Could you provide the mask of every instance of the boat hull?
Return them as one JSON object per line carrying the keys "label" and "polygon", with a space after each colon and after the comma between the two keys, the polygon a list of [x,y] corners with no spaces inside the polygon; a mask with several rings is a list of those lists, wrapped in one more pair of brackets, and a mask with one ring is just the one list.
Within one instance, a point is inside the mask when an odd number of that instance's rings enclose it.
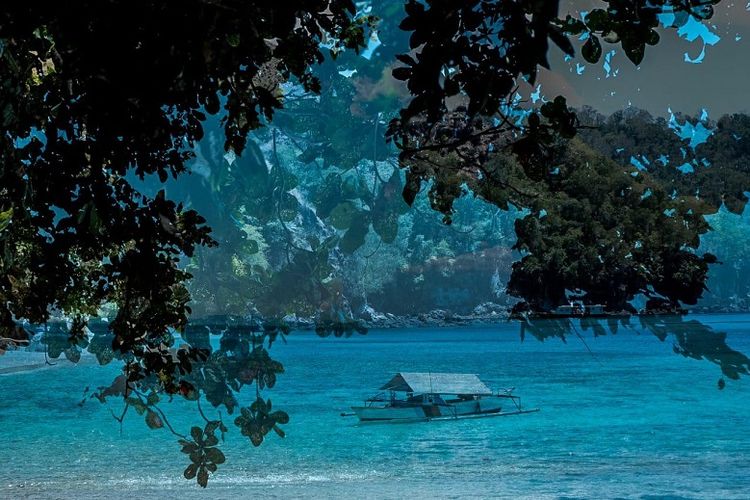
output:
{"label": "boat hull", "polygon": [[440,405],[430,404],[402,406],[394,405],[351,407],[361,422],[391,421],[421,421],[439,418],[455,418],[476,415],[494,414],[502,412],[501,401],[497,398],[482,398],[482,399],[463,401]]}
{"label": "boat hull", "polygon": [[352,409],[358,417],[360,421],[389,421],[396,420],[411,421],[428,420],[424,412],[422,406],[400,407],[384,407],[368,406],[366,407],[352,407]]}

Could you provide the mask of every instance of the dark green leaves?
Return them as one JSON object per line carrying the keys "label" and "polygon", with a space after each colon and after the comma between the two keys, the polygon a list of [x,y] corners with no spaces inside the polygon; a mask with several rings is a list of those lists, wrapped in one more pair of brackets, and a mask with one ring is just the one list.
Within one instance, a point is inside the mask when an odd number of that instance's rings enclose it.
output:
{"label": "dark green leaves", "polygon": [[550,38],[566,55],[572,56],[576,53],[571,42],[566,34],[556,27],[552,26],[549,33]]}
{"label": "dark green leaves", "polygon": [[602,48],[600,43],[598,37],[592,34],[588,38],[582,47],[582,55],[586,61],[593,64],[598,62],[602,54]]}
{"label": "dark green leaves", "polygon": [[225,463],[225,457],[222,451],[216,446],[219,441],[215,434],[215,430],[219,429],[224,433],[226,429],[221,421],[212,421],[207,423],[204,429],[196,426],[191,428],[190,436],[192,440],[184,439],[180,439],[179,443],[182,447],[181,451],[189,456],[191,462],[184,471],[183,475],[188,480],[195,478],[199,486],[206,488],[209,474],[216,472],[218,465]]}
{"label": "dark green leaves", "polygon": [[348,338],[356,334],[354,333],[363,335],[367,333],[367,328],[362,325],[361,322],[354,320],[347,320],[342,314],[336,315],[330,314],[323,314],[321,319],[317,322],[315,330],[316,334],[322,337],[327,337],[333,334],[336,337],[343,337]]}
{"label": "dark green leaves", "polygon": [[573,138],[576,133],[576,127],[577,121],[575,112],[568,108],[565,98],[561,96],[557,96],[552,102],[548,102],[541,106],[540,110],[542,115],[546,118],[550,125],[562,138],[569,139]]}
{"label": "dark green leaves", "polygon": [[242,434],[250,439],[251,443],[255,446],[259,446],[270,431],[273,430],[281,437],[285,435],[279,424],[283,425],[289,422],[289,416],[284,411],[272,411],[272,404],[270,399],[266,401],[259,397],[250,407],[245,407],[241,408],[241,415],[235,419],[235,424],[239,427]]}
{"label": "dark green leaves", "polygon": [[220,103],[218,95],[213,93],[206,95],[205,109],[209,114],[213,115],[219,112],[220,107]]}
{"label": "dark green leaves", "polygon": [[12,207],[8,209],[0,212],[0,235],[8,227],[11,221],[13,214],[13,209]]}
{"label": "dark green leaves", "polygon": [[374,231],[379,235],[384,243],[393,243],[396,239],[398,232],[398,213],[394,212],[378,212],[376,218],[374,218],[372,223]]}
{"label": "dark green leaves", "polygon": [[336,229],[345,230],[351,227],[353,222],[359,211],[358,211],[353,202],[349,201],[344,201],[335,207],[331,212],[329,219],[331,223]]}
{"label": "dark green leaves", "polygon": [[146,413],[145,419],[147,426],[151,429],[158,429],[164,426],[163,422],[160,416],[153,410],[149,409]]}
{"label": "dark green leaves", "polygon": [[645,43],[639,42],[630,43],[623,40],[623,48],[627,56],[635,65],[639,65],[642,61],[644,57],[645,53]]}
{"label": "dark green leaves", "polygon": [[398,230],[399,216],[407,211],[408,207],[403,200],[401,196],[402,184],[400,173],[395,169],[383,187],[373,205],[372,212],[372,223],[374,231],[378,234],[385,243],[393,243],[398,235]]}
{"label": "dark green leaves", "polygon": [[408,206],[412,206],[421,188],[421,179],[410,172],[407,172],[406,184],[403,189],[402,195],[405,202]]}
{"label": "dark green leaves", "polygon": [[567,14],[565,21],[558,21],[557,25],[566,33],[572,35],[579,35],[586,30],[586,24],[582,21]]}
{"label": "dark green leaves", "polygon": [[254,348],[247,362],[244,367],[240,368],[237,379],[242,383],[248,384],[256,382],[261,390],[267,388],[272,388],[275,386],[277,374],[283,373],[284,369],[281,363],[270,358],[267,350],[262,345]]}
{"label": "dark green leaves", "polygon": [[339,247],[345,254],[351,254],[364,245],[371,224],[376,234],[386,243],[393,243],[398,233],[398,218],[408,208],[403,202],[400,195],[402,181],[399,171],[395,169],[384,183],[379,180],[374,185],[375,193],[357,176],[328,176],[318,196],[318,214],[325,217],[333,227],[341,231],[345,231],[339,243]]}
{"label": "dark green leaves", "polygon": [[608,31],[611,21],[608,12],[602,9],[594,9],[586,15],[585,24],[590,31],[599,32]]}
{"label": "dark green leaves", "polygon": [[412,75],[412,70],[407,67],[397,67],[392,71],[392,75],[396,80],[400,80],[404,81],[409,79]]}
{"label": "dark green leaves", "polygon": [[351,254],[363,245],[369,228],[369,220],[361,215],[352,220],[349,228],[340,240],[339,246],[342,251],[348,254]]}
{"label": "dark green leaves", "polygon": [[239,33],[229,33],[226,38],[229,45],[234,48],[239,47],[241,38],[240,37]]}

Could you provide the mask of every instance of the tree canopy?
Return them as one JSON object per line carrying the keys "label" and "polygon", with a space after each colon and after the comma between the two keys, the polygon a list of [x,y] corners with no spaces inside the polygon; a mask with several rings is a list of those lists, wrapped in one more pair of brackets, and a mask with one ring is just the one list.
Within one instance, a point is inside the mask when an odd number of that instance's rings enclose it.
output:
{"label": "tree canopy", "polygon": [[[187,435],[172,429],[159,405],[163,397],[179,396],[239,413],[233,423],[257,446],[271,430],[281,435],[289,417],[260,395],[284,369],[266,350],[289,329],[280,319],[289,304],[318,313],[320,334],[348,335],[361,329],[348,314],[340,283],[331,277],[331,260],[363,247],[371,230],[386,245],[397,239],[399,217],[427,183],[430,205],[452,222],[456,200],[470,192],[505,211],[512,207],[529,211],[514,225],[523,258],[514,265],[508,288],[531,309],[551,308],[567,300],[569,291],[614,310],[628,310],[635,294],[647,294],[650,307],[671,310],[694,303],[702,293],[712,255],[696,253],[700,238],[709,228],[704,218],[724,204],[735,213],[744,208],[747,178],[744,170],[724,161],[720,176],[700,166],[701,149],[682,155],[694,165],[695,176],[675,179],[665,169],[643,172],[608,148],[607,134],[633,135],[609,124],[592,130],[561,95],[536,109],[523,108],[513,97],[521,81],[533,82],[552,45],[592,63],[601,59],[603,43],[619,45],[635,65],[659,39],[660,14],[673,15],[672,29],[691,19],[708,20],[718,0],[608,1],[586,15],[561,17],[558,1],[409,0],[358,11],[353,0],[249,2],[197,0],[179,3],[135,2],[10,3],[0,10],[2,136],[0,140],[0,326],[4,345],[29,341],[25,322],[40,324],[64,316],[70,323],[52,325],[45,340],[51,353],[75,358],[87,347],[102,364],[118,359],[124,374],[94,395],[102,400],[116,395],[152,428],[170,427],[191,462],[184,475],[202,485],[224,460],[216,434],[228,431],[223,421],[207,417]],[[193,270],[215,265],[207,256],[216,243],[203,215],[227,223],[216,228],[235,274],[259,289],[284,291],[285,303],[237,299],[238,311],[258,305],[266,322],[241,317],[236,323],[189,325],[191,299],[187,284]],[[299,237],[291,223],[305,207],[292,192],[299,182],[279,157],[281,134],[323,178],[314,194],[314,218],[327,222],[314,237]],[[243,216],[260,225],[278,222],[288,264],[282,273],[269,273],[264,261],[236,258],[231,249],[242,245],[247,255],[256,255],[262,243]],[[191,186],[192,209],[174,202],[163,189],[150,196],[136,184],[154,176],[162,183],[205,167],[211,173]],[[370,69],[350,58],[371,44],[377,28],[408,41],[408,47],[387,46],[385,63]],[[716,159],[744,154],[746,143],[727,132],[715,134],[702,148]],[[271,169],[249,133],[268,124]],[[355,83],[336,67],[315,65],[347,58],[364,76]],[[197,295],[228,285],[219,269],[196,289]],[[354,142],[336,126],[350,119],[362,139]],[[728,117],[719,130],[745,129],[745,119]],[[242,406],[239,395],[246,384],[256,387],[252,403]],[[399,153],[396,169],[380,170],[394,146]],[[368,179],[356,169],[363,158],[373,163]],[[672,136],[666,153],[676,159],[681,143]],[[115,310],[108,323],[92,320],[108,307]],[[223,332],[217,347],[209,335]],[[221,147],[204,148],[207,139]]]}

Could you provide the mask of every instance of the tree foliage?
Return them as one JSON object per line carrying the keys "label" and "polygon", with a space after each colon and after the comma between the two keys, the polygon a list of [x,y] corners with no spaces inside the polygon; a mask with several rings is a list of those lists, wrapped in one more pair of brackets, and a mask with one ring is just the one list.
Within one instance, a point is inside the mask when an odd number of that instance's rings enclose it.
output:
{"label": "tree foliage", "polygon": [[[100,362],[114,357],[123,361],[123,377],[99,396],[118,395],[146,417],[149,427],[159,427],[160,418],[146,398],[153,392],[196,399],[201,395],[230,412],[238,405],[235,394],[251,380],[272,387],[274,365],[264,354],[263,341],[278,331],[272,327],[240,335],[232,349],[212,350],[209,342],[176,343],[172,331],[186,331],[190,297],[184,284],[190,275],[178,265],[184,256],[193,257],[196,246],[214,245],[203,217],[167,199],[163,190],[150,198],[134,190],[127,174],[142,178],[156,174],[161,182],[185,172],[192,148],[204,135],[202,122],[210,115],[219,114],[225,137],[224,149],[242,158],[248,133],[281,106],[280,84],[294,77],[307,91],[319,91],[319,80],[310,73],[310,65],[323,60],[323,43],[331,53],[362,46],[371,18],[357,15],[353,1],[266,3],[188,2],[182,4],[103,2],[50,5],[37,2],[5,5],[0,13],[0,54],[3,70],[0,104],[2,111],[0,206],[3,212],[0,311],[4,338],[22,338],[15,320],[45,323],[52,313],[74,318],[66,336],[73,353],[88,342],[83,327],[102,305],[113,304],[117,310],[106,331],[94,334],[94,345],[111,344],[112,353],[99,358]],[[236,422],[256,445],[271,428],[266,420],[285,421],[258,397],[245,420]],[[195,435],[191,439],[201,451],[185,473],[203,485],[221,457]],[[255,372],[243,379],[237,369],[257,357]],[[266,196],[276,179],[250,184]]]}
{"label": "tree foliage", "polygon": [[[659,42],[660,15],[669,14],[675,18],[669,27],[680,27],[692,19],[701,22],[712,17],[714,1],[604,2],[606,6],[576,17],[559,18],[559,2],[477,2],[408,2],[401,28],[411,32],[410,53],[397,56],[403,66],[394,69],[394,77],[405,81],[413,97],[390,124],[388,134],[400,149],[400,164],[408,173],[403,197],[410,203],[428,180],[431,204],[450,224],[454,201],[470,191],[505,210],[511,204],[533,213],[517,223],[518,249],[529,253],[515,267],[508,289],[533,310],[547,310],[568,301],[570,290],[588,302],[602,302],[611,310],[631,309],[628,303],[637,293],[649,296],[648,309],[679,308],[679,302],[694,304],[704,289],[708,265],[716,260],[712,255],[695,255],[700,236],[709,229],[704,217],[725,203],[735,212],[745,206],[744,188],[749,180],[743,169],[727,165],[726,180],[704,168],[694,177],[677,180],[663,169],[647,173],[624,172],[601,157],[576,154],[566,143],[583,127],[580,118],[561,95],[535,109],[521,111],[512,97],[522,79],[533,83],[539,67],[546,67],[550,41],[572,57],[579,42],[583,57],[591,64],[600,60],[603,42],[620,45],[634,65],[642,62],[646,46]],[[671,136],[671,151],[688,148]],[[658,136],[671,135],[665,126]],[[622,149],[614,140],[607,147]],[[627,135],[631,145],[637,136]],[[737,149],[744,139],[729,147]],[[690,199],[700,192],[699,201]]]}

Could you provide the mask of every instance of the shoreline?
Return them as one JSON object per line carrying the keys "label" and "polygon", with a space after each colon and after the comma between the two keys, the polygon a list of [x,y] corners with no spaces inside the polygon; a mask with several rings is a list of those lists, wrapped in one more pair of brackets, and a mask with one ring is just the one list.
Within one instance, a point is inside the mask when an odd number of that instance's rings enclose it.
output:
{"label": "shoreline", "polygon": [[[387,313],[382,313],[370,319],[366,318],[357,318],[366,329],[389,330],[403,328],[438,328],[491,326],[500,323],[515,321],[520,323],[521,319],[512,315],[509,309],[501,313],[489,314],[456,314],[438,309],[427,313],[423,313],[411,315],[398,315]],[[672,313],[664,313],[626,314],[616,313],[600,315],[580,316],[537,316],[529,319],[538,320],[582,319],[601,320],[644,317],[648,318],[671,317],[693,318],[698,315],[736,315],[749,314],[750,311],[740,311],[693,309],[682,314]],[[315,318],[299,317],[290,315],[283,318],[292,330],[307,331],[315,330]],[[194,324],[198,325],[205,324],[198,318]]]}
{"label": "shoreline", "polygon": [[[70,366],[75,366],[85,362],[83,355],[79,362],[75,363],[62,356],[55,359],[50,359],[46,357],[44,352],[40,352],[19,350],[9,350],[0,357],[0,376],[42,370],[55,369]],[[94,355],[87,354],[89,357]],[[12,361],[12,364],[7,364]]]}

